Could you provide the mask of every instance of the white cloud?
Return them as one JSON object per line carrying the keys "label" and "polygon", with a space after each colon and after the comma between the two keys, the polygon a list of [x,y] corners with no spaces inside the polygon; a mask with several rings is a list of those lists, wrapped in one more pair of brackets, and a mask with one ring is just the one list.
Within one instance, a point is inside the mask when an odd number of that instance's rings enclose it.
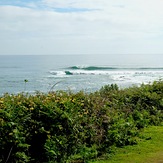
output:
{"label": "white cloud", "polygon": [[[14,53],[37,53],[46,54],[46,52],[51,53],[87,53],[116,53],[124,53],[138,51],[136,47],[141,45],[140,52],[147,53],[152,51],[145,47],[150,45],[160,53],[163,51],[161,44],[163,33],[163,21],[162,23],[163,12],[162,7],[163,1],[159,0],[132,0],[118,0],[114,1],[98,0],[53,0],[43,0],[38,4],[34,1],[23,7],[9,6],[0,6],[0,44],[3,45],[0,49],[0,54]],[[82,12],[74,12],[78,10],[71,12],[67,12],[66,8],[73,9],[89,9]],[[61,8],[63,12],[57,12],[56,8]],[[116,48],[118,45],[119,49]]]}

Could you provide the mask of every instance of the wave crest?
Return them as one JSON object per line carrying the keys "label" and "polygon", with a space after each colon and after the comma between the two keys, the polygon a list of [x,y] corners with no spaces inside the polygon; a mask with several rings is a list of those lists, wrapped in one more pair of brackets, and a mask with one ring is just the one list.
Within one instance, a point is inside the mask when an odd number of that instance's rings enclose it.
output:
{"label": "wave crest", "polygon": [[73,67],[69,67],[68,69],[75,70],[89,70],[87,71],[92,70],[108,70],[119,69],[114,67],[109,67],[95,66],[71,66]]}
{"label": "wave crest", "polygon": [[72,67],[68,67],[68,69],[73,70],[85,70],[89,71],[102,70],[163,70],[163,67],[112,67],[98,66],[70,66]]}

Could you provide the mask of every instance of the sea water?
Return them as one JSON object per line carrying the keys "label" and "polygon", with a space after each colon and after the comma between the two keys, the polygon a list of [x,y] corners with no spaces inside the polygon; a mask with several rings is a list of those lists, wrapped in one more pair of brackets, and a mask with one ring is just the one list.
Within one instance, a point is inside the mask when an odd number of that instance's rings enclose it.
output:
{"label": "sea water", "polygon": [[12,93],[26,92],[33,93],[36,91],[46,92],[51,91],[61,90],[68,91],[66,90],[77,91],[83,90],[89,92],[95,91],[99,89],[103,86],[108,84],[117,83],[121,88],[128,87],[134,85],[139,85],[143,83],[147,83],[163,79],[163,55],[131,55],[129,54],[113,55],[108,55],[46,55],[42,56],[36,55],[0,55],[0,95],[1,95],[7,92]]}

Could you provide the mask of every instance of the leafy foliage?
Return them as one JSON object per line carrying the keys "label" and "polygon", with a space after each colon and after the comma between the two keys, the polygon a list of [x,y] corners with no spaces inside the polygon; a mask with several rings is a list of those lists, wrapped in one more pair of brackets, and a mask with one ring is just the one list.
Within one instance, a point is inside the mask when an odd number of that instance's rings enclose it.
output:
{"label": "leafy foliage", "polygon": [[139,135],[139,130],[149,125],[159,125],[163,119],[163,81],[158,81],[151,84],[143,85],[140,87],[134,87],[120,90],[117,85],[108,85],[103,87],[97,92],[86,94],[82,91],[77,93],[59,91],[46,94],[38,92],[34,95],[26,94],[23,93],[15,95],[6,94],[2,97],[0,97],[0,143],[1,147],[0,152],[0,162],[24,162],[51,162],[55,163],[62,162],[85,162],[111,151],[113,146],[123,146],[137,143],[137,138]]}

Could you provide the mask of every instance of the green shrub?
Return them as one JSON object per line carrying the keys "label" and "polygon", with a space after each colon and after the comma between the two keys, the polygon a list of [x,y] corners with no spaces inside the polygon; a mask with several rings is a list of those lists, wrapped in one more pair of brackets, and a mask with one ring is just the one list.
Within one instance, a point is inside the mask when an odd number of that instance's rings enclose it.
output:
{"label": "green shrub", "polygon": [[0,143],[1,147],[0,152],[0,162],[34,162],[75,162],[75,160],[86,162],[90,159],[95,158],[108,152],[111,152],[112,146],[122,146],[137,143],[137,138],[139,135],[139,129],[146,127],[149,125],[159,125],[163,120],[163,81],[159,81],[152,84],[143,85],[140,87],[133,87],[121,90],[119,90],[117,85],[108,85],[103,87],[98,91],[88,94],[81,92],[76,93],[60,91],[52,92],[45,94],[38,92],[34,95],[26,94],[23,93],[15,95],[6,94],[0,98]]}

